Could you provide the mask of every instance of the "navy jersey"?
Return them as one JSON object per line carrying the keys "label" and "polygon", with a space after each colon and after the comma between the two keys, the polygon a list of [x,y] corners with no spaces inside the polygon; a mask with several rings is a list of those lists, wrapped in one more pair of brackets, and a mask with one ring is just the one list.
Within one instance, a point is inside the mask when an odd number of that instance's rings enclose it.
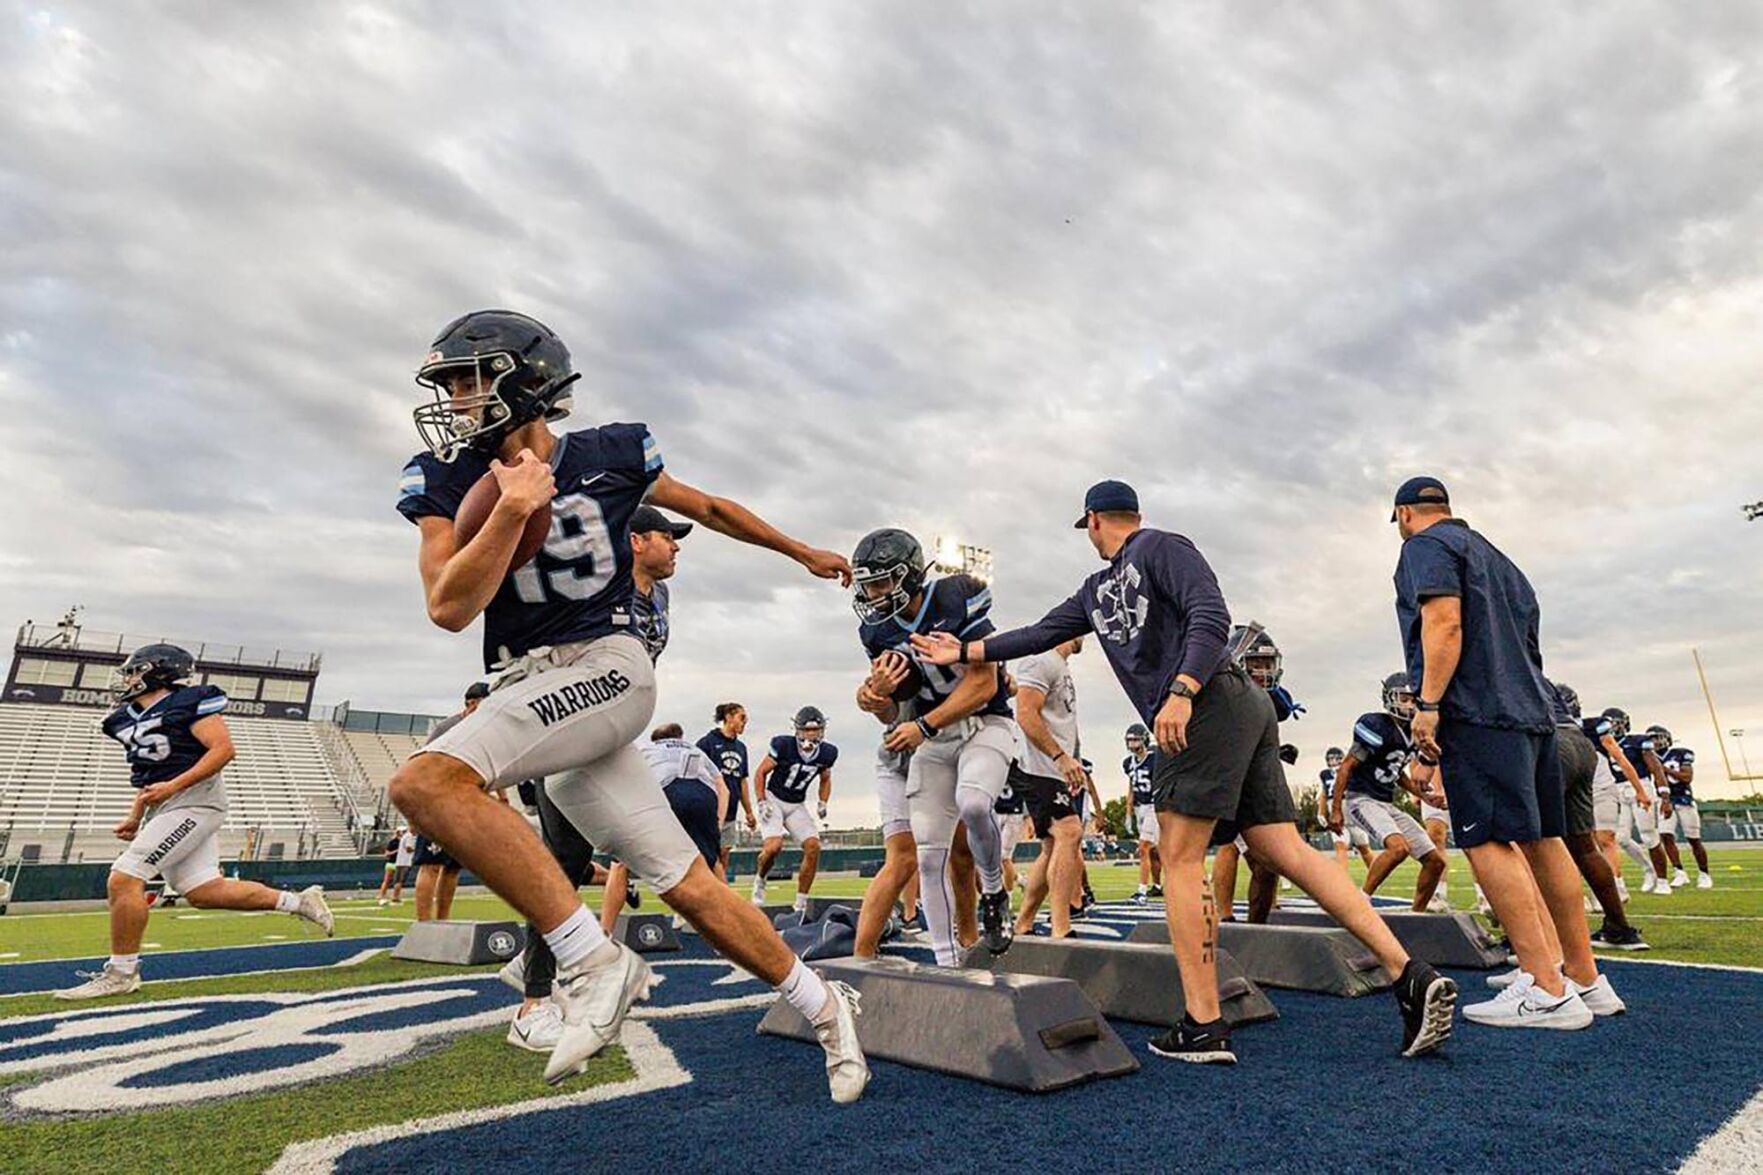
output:
{"label": "navy jersey", "polygon": [[652,660],[658,661],[667,644],[669,633],[669,593],[666,583],[658,581],[652,585],[651,593],[646,596],[639,591],[633,591],[630,612],[633,630],[644,643]]}
{"label": "navy jersey", "polygon": [[1409,729],[1387,713],[1377,712],[1362,715],[1355,723],[1353,734],[1354,741],[1348,755],[1357,763],[1347,780],[1348,793],[1365,795],[1386,802],[1394,800],[1395,790],[1413,753]]}
{"label": "navy jersey", "polygon": [[[507,576],[484,612],[483,647],[486,667],[536,648],[586,640],[633,629],[629,519],[664,466],[657,445],[645,425],[616,423],[560,435],[551,462],[556,486],[549,538],[532,561]],[[398,511],[414,523],[427,515],[452,519],[466,493],[489,468],[489,456],[465,449],[449,464],[424,451],[403,468]]]}
{"label": "navy jersey", "polygon": [[728,792],[728,807],[723,816],[724,823],[733,819],[739,807],[742,782],[749,774],[747,748],[741,740],[724,735],[720,728],[712,728],[698,740],[696,746],[706,754],[721,773]]}
{"label": "navy jersey", "polygon": [[[914,633],[948,632],[964,640],[984,639],[995,630],[989,615],[992,598],[989,586],[971,575],[957,574],[935,580],[926,585],[922,606],[913,618],[893,617],[859,626],[859,636],[868,657],[872,660],[891,649],[913,658],[909,637]],[[915,699],[918,714],[926,714],[949,696],[961,679],[961,670],[915,662],[924,683]],[[1007,692],[1003,687],[1003,664],[990,667],[999,675],[999,689],[978,714],[1012,715]],[[969,672],[986,672],[985,667],[971,666]]]}
{"label": "navy jersey", "polygon": [[1152,751],[1140,760],[1129,754],[1122,760],[1122,770],[1130,786],[1132,803],[1136,806],[1153,803],[1153,782],[1156,766],[1156,752]]}
{"label": "navy jersey", "polygon": [[[1657,791],[1653,776],[1646,762],[1646,753],[1656,750],[1651,738],[1643,734],[1633,733],[1622,738],[1618,743],[1623,755],[1631,765],[1644,786],[1650,791]],[[1620,777],[1620,768],[1616,767],[1616,772]]]}
{"label": "navy jersey", "polygon": [[[128,703],[111,712],[100,723],[103,733],[122,744],[129,764],[131,784],[137,789],[174,779],[194,766],[208,750],[190,729],[201,719],[224,712],[228,700],[223,690],[210,684],[177,688],[145,708]],[[219,775],[180,792],[166,806],[224,807]]]}
{"label": "navy jersey", "polygon": [[838,756],[838,747],[825,741],[819,743],[811,760],[802,758],[798,741],[791,734],[773,737],[770,744],[770,755],[774,762],[774,768],[767,780],[766,791],[780,800],[793,803],[805,802],[810,787],[816,785],[823,770],[831,770]]}
{"label": "navy jersey", "polygon": [[1337,772],[1334,768],[1323,768],[1318,775],[1323,798],[1332,803],[1336,786]]}
{"label": "navy jersey", "polygon": [[1678,778],[1672,774],[1673,769],[1693,768],[1695,757],[1693,750],[1680,746],[1674,746],[1659,757],[1666,770],[1672,806],[1687,806],[1694,803],[1691,781]]}

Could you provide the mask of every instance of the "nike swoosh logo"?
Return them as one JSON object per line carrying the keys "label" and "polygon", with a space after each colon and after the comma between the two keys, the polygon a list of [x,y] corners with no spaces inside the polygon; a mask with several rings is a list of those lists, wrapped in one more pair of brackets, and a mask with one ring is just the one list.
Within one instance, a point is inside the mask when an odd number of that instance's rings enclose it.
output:
{"label": "nike swoosh logo", "polygon": [[584,477],[578,484],[578,488],[584,488],[602,479],[606,476],[605,471],[592,476]]}
{"label": "nike swoosh logo", "polygon": [[1464,832],[1467,833],[1473,831],[1478,826],[1479,822],[1464,825]]}

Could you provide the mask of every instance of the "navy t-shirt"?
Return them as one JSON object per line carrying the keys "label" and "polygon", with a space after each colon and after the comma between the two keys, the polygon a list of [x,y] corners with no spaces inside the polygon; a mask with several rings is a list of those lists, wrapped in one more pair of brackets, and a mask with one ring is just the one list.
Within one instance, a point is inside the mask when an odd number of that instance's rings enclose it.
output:
{"label": "navy t-shirt", "polygon": [[724,823],[734,819],[739,807],[742,782],[749,774],[747,748],[740,739],[727,737],[720,728],[712,728],[696,742],[696,746],[705,753],[721,773],[728,792],[728,806],[722,817]]}
{"label": "navy t-shirt", "polygon": [[[483,651],[486,668],[537,647],[582,641],[616,632],[634,631],[629,520],[664,466],[659,450],[645,425],[616,423],[560,435],[551,462],[556,487],[549,538],[531,561],[506,576],[483,614]],[[427,515],[453,519],[466,493],[490,467],[490,456],[467,448],[449,464],[424,451],[411,459],[402,472],[397,510],[414,524]]]}
{"label": "navy t-shirt", "polygon": [[1411,684],[1418,690],[1423,679],[1424,661],[1421,640],[1421,605],[1431,598],[1453,596],[1461,600],[1462,625],[1461,659],[1440,703],[1444,718],[1473,725],[1546,733],[1553,729],[1553,689],[1544,677],[1539,639],[1540,611],[1535,593],[1522,571],[1492,544],[1459,519],[1446,519],[1404,541],[1395,576],[1396,606]]}
{"label": "navy t-shirt", "polygon": [[1323,768],[1319,774],[1319,781],[1323,796],[1325,800],[1332,803],[1336,784],[1337,772],[1334,768]]}
{"label": "navy t-shirt", "polygon": [[1408,729],[1385,711],[1363,714],[1354,724],[1353,743],[1348,755],[1357,763],[1348,778],[1348,794],[1361,794],[1380,801],[1392,802],[1404,770],[1414,752]]}
{"label": "navy t-shirt", "polygon": [[838,747],[824,740],[817,745],[813,757],[804,759],[798,741],[792,735],[778,735],[770,741],[770,755],[775,765],[767,780],[766,791],[780,800],[792,803],[806,802],[809,789],[817,784],[822,772],[832,768],[838,756]]}
{"label": "navy t-shirt", "polygon": [[666,583],[658,581],[652,585],[651,593],[647,596],[633,588],[629,612],[632,631],[643,641],[653,661],[657,661],[667,645],[669,634],[669,592]]}
{"label": "navy t-shirt", "polygon": [[1154,803],[1153,784],[1156,766],[1156,752],[1152,751],[1140,760],[1129,754],[1122,760],[1122,770],[1126,777],[1130,786],[1132,803],[1136,806]]}
{"label": "navy t-shirt", "polygon": [[1090,576],[1078,591],[1035,624],[986,639],[986,656],[993,661],[1008,661],[1048,649],[1073,637],[1095,631],[1105,656],[1142,721],[1152,723],[1178,673],[1185,674],[1204,684],[1228,661],[1229,612],[1210,566],[1189,538],[1145,527],[1129,537],[1103,570]]}

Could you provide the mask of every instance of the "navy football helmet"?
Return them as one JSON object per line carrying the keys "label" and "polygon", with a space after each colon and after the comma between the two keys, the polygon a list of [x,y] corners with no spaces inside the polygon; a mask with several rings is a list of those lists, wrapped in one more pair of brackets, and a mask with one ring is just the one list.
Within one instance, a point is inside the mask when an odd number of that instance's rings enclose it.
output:
{"label": "navy football helmet", "polygon": [[1564,708],[1571,717],[1578,719],[1582,717],[1582,705],[1577,691],[1570,686],[1560,682],[1551,682],[1556,694]]}
{"label": "navy football helmet", "polygon": [[1329,747],[1325,753],[1325,761],[1329,769],[1338,769],[1345,757],[1344,751],[1338,747]]}
{"label": "navy football helmet", "polygon": [[1382,683],[1382,702],[1384,709],[1401,722],[1409,722],[1415,714],[1415,695],[1405,671],[1399,671],[1386,677]]}
{"label": "navy football helmet", "polygon": [[1671,732],[1660,724],[1647,727],[1646,734],[1653,742],[1655,751],[1661,753],[1671,748],[1674,741]]}
{"label": "navy football helmet", "polygon": [[874,623],[901,614],[923,587],[926,576],[926,561],[919,541],[905,530],[889,527],[870,532],[858,543],[851,560],[853,572],[853,607],[861,622]]}
{"label": "navy football helmet", "polygon": [[1134,723],[1128,727],[1125,733],[1125,743],[1129,751],[1136,756],[1141,756],[1148,751],[1150,744],[1150,732],[1143,723]]}
{"label": "navy football helmet", "polygon": [[1614,736],[1619,739],[1626,737],[1631,727],[1631,719],[1627,712],[1615,707],[1604,710],[1601,716],[1610,722]]}
{"label": "navy football helmet", "polygon": [[1283,673],[1283,657],[1274,639],[1259,625],[1233,626],[1228,644],[1233,656],[1257,685],[1270,690],[1279,684]]}
{"label": "navy football helmet", "polygon": [[793,725],[798,748],[804,757],[814,754],[824,736],[826,721],[824,714],[816,707],[809,705],[798,710],[793,719]]}
{"label": "navy football helmet", "polygon": [[109,692],[116,703],[123,703],[155,689],[170,688],[192,676],[195,670],[195,659],[188,651],[179,646],[166,643],[153,643],[138,648],[119,666],[112,670],[108,683]]}
{"label": "navy football helmet", "polygon": [[493,454],[507,434],[535,419],[560,420],[571,408],[569,388],[580,376],[573,371],[569,351],[550,328],[526,315],[506,310],[478,310],[463,316],[441,330],[415,377],[419,385],[433,392],[434,402],[417,407],[413,414],[420,436],[436,457],[449,463],[465,448]]}

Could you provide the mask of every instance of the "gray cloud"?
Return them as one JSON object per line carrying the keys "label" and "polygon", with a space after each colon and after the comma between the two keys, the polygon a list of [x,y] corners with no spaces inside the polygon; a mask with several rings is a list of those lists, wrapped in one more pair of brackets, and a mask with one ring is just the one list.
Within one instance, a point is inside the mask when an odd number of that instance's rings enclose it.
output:
{"label": "gray cloud", "polygon": [[[324,695],[387,708],[442,708],[475,669],[475,644],[422,623],[411,530],[390,511],[397,470],[413,448],[411,370],[435,327],[476,304],[515,304],[553,323],[585,372],[577,418],[649,420],[677,477],[741,499],[811,540],[842,547],[884,522],[986,541],[998,553],[1000,621],[1032,620],[1094,566],[1068,522],[1084,486],[1102,475],[1133,479],[1154,521],[1191,534],[1211,557],[1238,613],[1270,624],[1311,714],[1295,731],[1310,771],[1396,661],[1386,497],[1399,478],[1424,467],[1450,479],[1467,513],[1528,568],[1545,602],[1550,665],[1596,703],[1618,702],[1712,750],[1687,648],[1702,646],[1730,725],[1763,724],[1763,641],[1755,621],[1763,538],[1735,509],[1756,496],[1762,214],[1756,6],[1365,8],[916,5],[608,7],[387,5],[285,8],[13,7],[0,48],[13,95],[0,117],[0,520],[0,616],[44,618],[77,597],[97,624],[325,650]],[[871,732],[848,701],[860,665],[844,601],[773,557],[703,535],[690,538],[677,585],[677,645],[663,665],[663,709],[699,721],[725,695],[746,697],[766,730],[809,699],[833,714],[835,736],[867,751]],[[1094,746],[1110,761],[1127,710],[1096,657],[1077,667]],[[840,788],[867,795],[859,756]]]}

